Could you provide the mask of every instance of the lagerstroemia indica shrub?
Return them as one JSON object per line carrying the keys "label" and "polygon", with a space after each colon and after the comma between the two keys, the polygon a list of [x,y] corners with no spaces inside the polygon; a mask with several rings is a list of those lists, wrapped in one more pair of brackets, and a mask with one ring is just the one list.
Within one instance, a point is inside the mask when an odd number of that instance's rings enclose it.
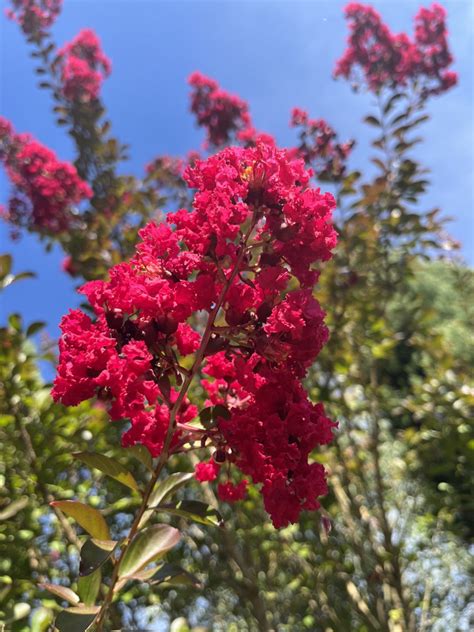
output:
{"label": "lagerstroemia indica shrub", "polygon": [[[335,199],[308,186],[309,176],[302,162],[269,144],[259,143],[252,149],[229,148],[185,171],[186,182],[196,190],[192,212],[183,209],[168,215],[166,223],[150,224],[139,233],[142,240],[132,261],[111,268],[109,281],[91,281],[81,289],[95,311],[95,320],[77,309],[63,319],[60,361],[53,396],[71,406],[95,395],[109,403],[112,419],[128,418],[132,427],[123,435],[123,445],[144,444],[154,457],[179,451],[185,446],[212,446],[212,459],[195,467],[198,480],[228,479],[237,468],[261,485],[265,504],[277,528],[297,520],[301,509],[318,509],[317,497],[326,492],[323,466],[307,461],[313,448],[330,440],[332,423],[325,417],[323,407],[309,402],[300,381],[328,338],[323,311],[311,293],[318,276],[313,264],[329,259],[337,238],[330,221]],[[213,424],[205,428],[192,424],[199,411],[185,397],[192,379],[202,368],[209,406],[219,407]],[[244,494],[243,485],[236,489],[229,482],[218,487],[226,500]],[[180,360],[190,354],[196,354],[189,370]]]}
{"label": "lagerstroemia indica shrub", "polygon": [[[91,536],[81,549],[81,574],[90,580],[92,599],[62,612],[55,624],[61,631],[75,626],[104,628],[110,603],[128,580],[152,580],[157,568],[149,566],[177,544],[180,533],[171,525],[146,525],[154,509],[206,520],[208,510],[198,503],[163,504],[178,487],[192,478],[215,487],[221,500],[230,503],[244,499],[249,483],[258,487],[273,525],[279,529],[297,521],[302,510],[316,511],[327,489],[324,467],[313,456],[318,447],[330,442],[336,423],[327,418],[322,404],[310,402],[302,382],[328,338],[324,311],[313,294],[322,264],[330,259],[338,238],[331,222],[336,200],[311,184],[312,176],[339,186],[346,174],[353,141],[339,142],[335,131],[324,119],[313,119],[301,108],[294,108],[290,124],[300,132],[296,148],[280,149],[272,137],[254,128],[247,103],[197,71],[190,76],[191,110],[206,133],[205,158],[193,152],[186,161],[161,155],[148,164],[144,181],[131,186],[114,173],[120,152],[99,123],[102,113],[100,90],[112,67],[93,31],[85,29],[51,58],[48,30],[62,7],[60,0],[15,0],[9,15],[19,23],[48,70],[62,123],[69,125],[79,153],[75,165],[60,161],[54,153],[27,135],[16,134],[8,121],[0,118],[0,156],[14,189],[4,216],[15,229],[24,228],[69,245],[63,234],[85,233],[92,226],[90,248],[108,221],[120,247],[120,224],[135,202],[141,200],[137,217],[150,218],[144,200],[172,197],[193,202],[141,227],[134,255],[110,267],[106,280],[94,278],[72,248],[63,268],[72,274],[95,279],[80,287],[90,309],[72,310],[62,319],[59,362],[52,397],[70,407],[95,397],[108,410],[111,420],[127,423],[121,445],[145,450],[150,474],[142,488],[111,458],[87,453],[80,458],[141,493],[140,504],[127,536],[114,539],[100,511],[73,501],[58,501],[56,507],[74,518]],[[334,75],[347,77],[379,96],[408,87],[415,95],[416,110],[430,96],[444,92],[457,83],[447,42],[444,10],[436,4],[416,15],[414,38],[392,34],[373,8],[351,3],[345,12],[350,22],[349,47],[337,64]],[[198,461],[192,472],[164,476],[173,456],[192,453]],[[112,561],[112,574],[97,606],[103,565]],[[91,258],[111,263],[99,245]],[[192,398],[198,383],[200,398]]]}

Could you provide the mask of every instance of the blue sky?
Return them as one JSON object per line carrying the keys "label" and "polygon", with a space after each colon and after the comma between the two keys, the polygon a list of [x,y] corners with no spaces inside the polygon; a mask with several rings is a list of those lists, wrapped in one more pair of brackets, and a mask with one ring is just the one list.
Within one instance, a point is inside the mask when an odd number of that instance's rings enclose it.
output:
{"label": "blue sky", "polygon": [[[61,46],[85,26],[95,29],[113,63],[113,73],[103,87],[103,98],[109,109],[115,135],[131,146],[130,172],[140,175],[149,159],[160,153],[179,155],[199,146],[203,139],[188,110],[186,77],[197,69],[217,79],[223,87],[249,101],[256,127],[274,134],[283,145],[292,143],[294,136],[287,123],[292,106],[307,108],[312,116],[326,118],[344,140],[354,136],[359,141],[350,166],[364,169],[367,165],[371,131],[360,122],[371,106],[371,95],[353,95],[347,82],[330,79],[334,63],[344,50],[347,31],[343,15],[344,2],[339,0],[285,1],[268,0],[212,1],[190,0],[65,0],[63,12],[53,29],[56,42]],[[473,114],[474,2],[454,0],[444,3],[448,11],[451,43],[461,80],[458,88],[430,102],[431,121],[424,128],[426,140],[416,156],[431,169],[432,187],[424,199],[426,208],[440,207],[446,215],[454,218],[449,232],[462,243],[464,260],[474,265]],[[64,158],[73,158],[72,145],[63,130],[54,127],[48,93],[38,90],[29,51],[17,26],[0,16],[0,113],[10,119],[18,131],[28,131]],[[46,256],[36,237],[27,235],[11,244],[6,226],[0,225],[0,252],[13,252],[16,271],[35,270],[39,278],[12,286],[3,299],[1,320],[12,311],[22,312],[27,320],[47,320],[50,335],[57,337],[60,317],[80,301],[74,291],[75,281],[60,271],[61,253],[58,248]],[[412,31],[412,18],[421,3],[401,0],[372,2],[394,31]],[[8,189],[5,178],[0,173],[0,203],[6,200]]]}

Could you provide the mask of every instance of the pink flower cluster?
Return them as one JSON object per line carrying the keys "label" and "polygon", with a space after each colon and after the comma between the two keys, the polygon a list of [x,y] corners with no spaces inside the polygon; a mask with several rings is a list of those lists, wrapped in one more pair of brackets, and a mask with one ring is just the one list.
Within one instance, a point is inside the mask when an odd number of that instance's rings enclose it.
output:
{"label": "pink flower cluster", "polygon": [[6,10],[6,15],[19,24],[23,32],[27,35],[42,35],[54,22],[61,10],[62,6],[62,0],[11,0],[12,8]]}
{"label": "pink flower cluster", "polygon": [[80,179],[74,166],[67,162],[61,162],[53,152],[26,134],[16,134],[9,122],[0,117],[0,160],[4,163],[8,177],[14,188],[14,192],[9,200],[8,208],[4,213],[4,218],[17,227],[23,227],[43,233],[55,234],[68,228],[73,217],[72,208],[83,200],[92,196],[92,192],[88,185]]}
{"label": "pink flower cluster", "polygon": [[132,261],[112,267],[109,280],[88,282],[81,290],[95,311],[95,319],[76,309],[63,318],[59,368],[52,395],[70,406],[96,395],[108,403],[112,419],[129,419],[130,427],[122,438],[125,445],[141,443],[155,456],[161,453],[171,411],[191,365],[182,358],[193,353],[205,377],[200,381],[207,394],[206,405],[216,412],[211,422],[196,426],[197,409],[185,397],[178,411],[171,447],[176,452],[186,444],[213,449],[212,459],[197,466],[196,477],[203,481],[225,476],[217,488],[223,499],[236,500],[245,495],[246,481],[234,486],[229,477],[236,468],[262,486],[265,505],[277,527],[296,521],[302,509],[318,508],[317,497],[327,491],[323,466],[307,461],[314,447],[330,441],[333,423],[326,418],[322,405],[311,404],[300,382],[327,339],[323,311],[311,293],[318,276],[317,263],[329,259],[337,237],[330,221],[335,198],[309,187],[310,173],[286,151],[259,141],[253,148],[229,148],[186,169],[183,177],[195,192],[192,212],[183,209],[167,215],[164,224],[151,223],[139,232],[142,240]]}
{"label": "pink flower cluster", "polygon": [[83,29],[72,41],[64,46],[58,53],[58,61],[61,71],[62,92],[67,100],[86,103],[98,98],[103,81],[111,73],[111,62],[102,51],[99,39],[92,29]]}
{"label": "pink flower cluster", "polygon": [[207,133],[207,143],[217,149],[223,147],[239,138],[239,133],[243,134],[245,139],[249,136],[254,137],[256,133],[252,126],[247,103],[238,97],[223,90],[216,81],[198,72],[193,72],[187,81],[192,88],[191,95],[191,110],[196,116],[198,125],[205,128]]}
{"label": "pink flower cluster", "polygon": [[295,107],[292,112],[291,126],[299,128],[299,145],[297,149],[298,154],[313,170],[319,179],[329,181],[338,181],[345,176],[346,169],[346,163],[355,141],[341,143],[336,142],[337,137],[336,133],[324,119],[310,119],[306,111]]}
{"label": "pink flower cluster", "polygon": [[350,3],[346,8],[346,16],[350,23],[349,46],[336,65],[335,75],[353,79],[356,83],[360,83],[360,76],[354,71],[358,68],[361,72],[369,89],[376,92],[385,87],[393,88],[399,86],[404,86],[411,82],[417,85],[423,95],[438,94],[447,90],[457,83],[457,73],[447,70],[453,60],[447,43],[446,12],[440,5],[434,4],[429,8],[421,8],[415,17],[415,33],[413,41],[406,33],[393,34],[374,8],[356,3]]}

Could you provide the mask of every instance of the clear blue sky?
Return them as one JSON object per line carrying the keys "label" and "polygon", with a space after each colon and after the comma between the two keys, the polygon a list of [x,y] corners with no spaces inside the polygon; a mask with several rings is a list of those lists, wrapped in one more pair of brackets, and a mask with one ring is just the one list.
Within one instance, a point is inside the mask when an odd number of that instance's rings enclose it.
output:
{"label": "clear blue sky", "polygon": [[[347,82],[330,79],[334,63],[344,49],[347,31],[343,15],[344,2],[340,0],[287,1],[115,0],[65,0],[64,9],[52,32],[60,46],[85,26],[95,29],[113,63],[113,73],[103,88],[103,97],[109,109],[115,135],[131,145],[130,173],[141,174],[145,163],[160,152],[178,155],[199,146],[203,139],[188,111],[186,78],[196,68],[218,80],[224,87],[249,101],[256,126],[275,135],[282,144],[291,144],[294,137],[288,126],[289,112],[294,105],[308,109],[312,115],[326,118],[339,132],[341,139],[354,137],[359,141],[351,162],[354,169],[367,167],[369,132],[360,122],[370,107],[370,95],[353,95]],[[431,122],[425,127],[426,141],[417,156],[432,170],[432,188],[424,200],[427,209],[437,206],[454,219],[449,228],[452,235],[463,243],[463,256],[470,264],[474,263],[473,133],[473,1],[453,0],[444,3],[449,13],[450,37],[461,85],[430,103]],[[0,113],[10,119],[18,131],[29,131],[65,159],[74,156],[68,136],[53,124],[49,94],[38,90],[28,49],[17,26],[1,16]],[[39,279],[23,282],[9,289],[3,300],[1,322],[6,314],[17,309],[29,320],[46,320],[50,335],[57,337],[60,317],[79,302],[74,290],[75,282],[59,270],[62,254],[57,250],[47,256],[35,237],[27,235],[14,245],[9,240],[7,227],[0,225],[0,251],[14,253],[16,270],[36,270]],[[412,20],[420,1],[374,2],[394,31],[412,31]],[[0,203],[7,197],[6,179],[0,175]]]}

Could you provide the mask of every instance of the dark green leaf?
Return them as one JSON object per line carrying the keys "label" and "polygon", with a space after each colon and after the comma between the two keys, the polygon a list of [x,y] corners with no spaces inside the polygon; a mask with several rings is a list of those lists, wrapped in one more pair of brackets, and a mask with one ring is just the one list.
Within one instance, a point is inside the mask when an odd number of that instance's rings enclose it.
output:
{"label": "dark green leaf", "polygon": [[380,127],[381,125],[380,121],[374,116],[373,115],[369,115],[364,118],[364,121],[370,125]]}
{"label": "dark green leaf", "polygon": [[85,576],[92,573],[106,562],[111,556],[120,542],[109,540],[88,539],[81,548],[80,557],[80,575]]}
{"label": "dark green leaf", "polygon": [[4,279],[5,276],[11,272],[12,262],[12,256],[9,254],[2,254],[4,255],[0,255],[0,279]]}
{"label": "dark green leaf", "polygon": [[223,519],[219,512],[214,508],[207,504],[199,501],[191,500],[185,500],[174,504],[158,506],[158,510],[171,514],[206,525],[215,526],[223,526]]}
{"label": "dark green leaf", "polygon": [[384,114],[388,114],[393,108],[397,102],[397,101],[405,96],[401,93],[397,93],[390,97],[385,106],[383,110]]}
{"label": "dark green leaf", "polygon": [[199,417],[201,422],[203,426],[207,428],[212,422],[212,407],[208,407],[199,412]]}
{"label": "dark green leaf", "polygon": [[1,288],[5,288],[14,283],[18,281],[31,278],[35,278],[36,275],[32,272],[23,272],[16,275],[14,274],[7,274],[1,282]]}
{"label": "dark green leaf", "polygon": [[26,335],[29,337],[33,335],[42,329],[46,326],[46,323],[42,321],[36,321],[38,322],[34,322],[29,325],[26,331]]}
{"label": "dark green leaf", "polygon": [[218,418],[229,419],[231,415],[230,411],[224,406],[220,404],[219,404],[213,407],[213,421],[217,421]]}
{"label": "dark green leaf", "polygon": [[91,625],[95,619],[99,611],[99,607],[87,607],[75,607],[64,610],[58,615],[55,621],[55,625],[59,632],[85,632]]}
{"label": "dark green leaf", "polygon": [[144,581],[154,585],[164,583],[173,584],[190,585],[197,587],[201,584],[196,577],[178,565],[171,563],[165,563],[157,569],[155,568],[149,569],[135,573],[131,578],[140,581]]}
{"label": "dark green leaf", "polygon": [[395,116],[391,122],[390,120],[390,125],[392,126],[396,125],[407,118],[407,113],[405,112]]}

